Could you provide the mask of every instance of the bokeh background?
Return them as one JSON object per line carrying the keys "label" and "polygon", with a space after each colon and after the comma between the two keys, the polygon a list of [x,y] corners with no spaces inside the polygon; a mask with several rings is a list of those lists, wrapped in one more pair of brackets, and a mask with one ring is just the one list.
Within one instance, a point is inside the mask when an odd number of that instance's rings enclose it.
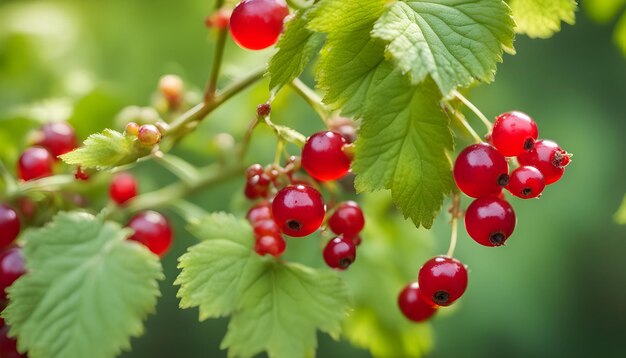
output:
{"label": "bokeh background", "polygon": [[[468,96],[490,117],[514,108],[531,114],[538,122],[542,137],[554,139],[575,156],[561,183],[547,189],[541,200],[515,201],[518,223],[515,235],[505,249],[480,248],[462,232],[456,255],[472,268],[469,289],[455,310],[432,320],[434,345],[429,357],[622,357],[626,335],[626,226],[619,226],[612,220],[626,190],[626,60],[612,41],[612,25],[596,25],[581,9],[575,26],[567,26],[551,40],[532,40],[520,35],[516,41],[517,56],[505,56],[495,83],[474,88]],[[50,119],[65,115],[66,102],[79,101],[72,116],[82,137],[105,126],[116,126],[114,115],[126,104],[148,105],[159,77],[167,72],[181,75],[190,87],[202,88],[207,77],[212,53],[212,35],[202,24],[212,5],[206,0],[124,0],[90,1],[79,0],[13,1],[0,0],[0,116],[11,116],[16,107],[28,105],[32,116]],[[167,278],[161,285],[163,296],[158,306],[158,314],[148,318],[146,335],[133,341],[133,350],[124,357],[222,357],[227,355],[217,347],[226,330],[227,319],[197,323],[197,310],[178,311],[173,282],[177,274],[176,259],[193,241],[178,220],[176,245],[164,261]],[[240,137],[257,104],[267,100],[267,83],[262,83],[219,110],[176,150],[196,165],[205,164],[220,156],[221,147],[214,142],[214,133],[227,132]],[[314,113],[296,96],[287,90],[277,99],[273,121],[294,126],[309,134],[319,126]],[[250,53],[239,49],[229,40],[223,82],[259,67],[271,52]],[[241,188],[242,181],[234,181],[215,191],[203,193],[193,200],[207,210],[242,210],[242,196],[229,197]],[[419,239],[425,241],[423,258],[446,251],[450,229],[443,217],[430,234],[418,233]],[[368,352],[320,335],[319,357],[369,357]],[[146,163],[135,171],[148,191],[173,180],[165,171]],[[275,148],[270,136],[262,134],[254,141],[256,160],[270,162]],[[0,139],[5,143],[20,141],[22,130],[0,123]],[[9,150],[2,153],[4,160],[10,160],[18,154]],[[413,264],[416,273],[422,261],[416,260]],[[477,129],[481,129],[479,121],[471,120]],[[311,80],[310,70],[304,77]]]}

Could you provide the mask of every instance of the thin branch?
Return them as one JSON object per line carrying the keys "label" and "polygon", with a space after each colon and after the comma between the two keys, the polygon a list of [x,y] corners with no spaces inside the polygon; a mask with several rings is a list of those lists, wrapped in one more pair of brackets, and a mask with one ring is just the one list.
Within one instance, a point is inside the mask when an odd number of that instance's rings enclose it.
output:
{"label": "thin branch", "polygon": [[217,84],[222,64],[228,30],[227,28],[221,28],[218,33],[213,62],[209,79],[205,90],[204,97],[204,103],[210,103],[216,95],[217,88]]}
{"label": "thin branch", "polygon": [[451,223],[451,234],[450,245],[447,254],[448,257],[453,257],[457,242],[458,234],[458,221],[461,216],[460,199],[460,194],[456,191],[452,196],[452,206],[450,210],[452,216]]}
{"label": "thin branch", "polygon": [[320,117],[326,126],[328,124],[329,110],[323,105],[322,100],[314,91],[303,82],[297,78],[291,82],[291,88],[303,98],[317,113]]}
{"label": "thin branch", "polygon": [[451,93],[458,99],[476,115],[483,123],[487,129],[487,131],[491,131],[493,127],[493,125],[481,111],[471,102],[459,92],[455,90]]}

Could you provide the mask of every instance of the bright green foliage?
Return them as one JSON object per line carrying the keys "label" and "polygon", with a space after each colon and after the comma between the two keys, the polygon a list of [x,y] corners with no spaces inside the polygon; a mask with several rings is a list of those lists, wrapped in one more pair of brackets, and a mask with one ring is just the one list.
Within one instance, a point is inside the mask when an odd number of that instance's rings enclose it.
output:
{"label": "bright green foliage", "polygon": [[306,28],[308,21],[307,15],[311,10],[304,11],[300,10],[285,25],[285,29],[283,34],[276,45],[279,50],[270,60],[268,70],[270,77],[270,89],[277,91],[286,84],[288,84],[302,73],[304,69],[321,47],[324,41],[324,36],[319,33],[315,33]]}
{"label": "bright green foliage", "polygon": [[144,146],[133,136],[127,136],[110,129],[106,129],[101,133],[92,134],[84,141],[83,146],[69,153],[62,155],[61,159],[68,164],[79,165],[84,168],[109,169],[114,167],[131,163],[144,156],[150,153],[151,148]]}
{"label": "bright green foliage", "polygon": [[342,319],[346,316],[350,300],[346,285],[337,274],[328,270],[316,270],[297,264],[286,264],[269,257],[261,257],[253,251],[254,240],[251,227],[244,221],[225,214],[212,214],[199,222],[192,224],[191,231],[204,241],[192,247],[181,257],[179,267],[183,270],[175,282],[181,286],[178,295],[181,299],[181,308],[200,307],[200,320],[232,315],[227,334],[222,343],[222,347],[229,350],[229,356],[240,357],[252,357],[264,351],[271,357],[298,357],[313,356],[317,342],[316,335],[317,329],[338,337]]}
{"label": "bright green foliage", "polygon": [[513,54],[513,23],[508,6],[500,0],[479,0],[475,1],[457,0],[438,1],[412,0],[396,1],[376,23],[371,35],[389,42],[386,51],[404,73],[408,72],[413,83],[420,83],[429,75],[434,79],[442,93],[446,95],[457,87],[466,87],[476,80],[483,82],[490,82],[494,80],[497,62],[502,62],[503,49]]}
{"label": "bright green foliage", "polygon": [[626,11],[621,17],[616,27],[614,37],[616,42],[622,51],[625,57],[626,55]]}
{"label": "bright green foliage", "polygon": [[159,292],[157,280],[163,279],[162,269],[158,258],[138,243],[126,240],[130,232],[111,222],[106,222],[88,213],[59,213],[47,227],[26,232],[22,238],[26,243],[24,254],[28,273],[16,281],[9,291],[10,304],[3,314],[11,328],[11,335],[18,337],[19,350],[29,350],[29,357],[35,358],[112,357],[130,348],[130,338],[143,334],[142,320],[149,314],[154,312]]}
{"label": "bright green foliage", "polygon": [[602,22],[606,22],[610,21],[616,17],[619,13],[626,5],[626,0],[586,0],[582,2],[582,5],[587,11],[590,16],[597,21]]}
{"label": "bright green foliage", "polygon": [[618,211],[615,215],[615,220],[620,224],[626,224],[626,195]]}
{"label": "bright green foliage", "polygon": [[432,344],[432,334],[430,324],[414,324],[403,316],[397,306],[397,295],[408,282],[416,278],[419,263],[428,259],[433,249],[429,246],[432,242],[425,231],[416,231],[411,223],[401,219],[400,215],[390,215],[391,203],[389,195],[383,192],[367,195],[363,204],[367,223],[363,236],[364,243],[359,247],[357,261],[346,273],[346,280],[354,293],[355,301],[354,311],[344,325],[344,334],[354,345],[371,350],[372,356],[381,358],[394,357],[417,358],[430,351]]}
{"label": "bright green foliage", "polygon": [[561,29],[561,22],[565,22],[571,25],[575,24],[575,12],[577,8],[576,0],[510,0],[510,4],[516,24],[517,24],[516,31],[520,33],[525,34],[532,38],[548,38]]}

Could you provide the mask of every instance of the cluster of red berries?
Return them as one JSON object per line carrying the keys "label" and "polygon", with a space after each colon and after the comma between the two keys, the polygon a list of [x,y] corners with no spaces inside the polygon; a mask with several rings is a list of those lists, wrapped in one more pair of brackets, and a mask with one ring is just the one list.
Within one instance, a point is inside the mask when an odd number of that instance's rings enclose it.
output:
{"label": "cluster of red berries", "polygon": [[53,167],[57,157],[70,151],[74,150],[77,146],[76,136],[73,128],[67,122],[52,122],[43,125],[39,130],[34,133],[32,141],[34,145],[26,149],[20,156],[18,161],[17,170],[18,177],[25,181],[51,176],[53,173]]}
{"label": "cluster of red berries", "polygon": [[[485,246],[501,246],[512,234],[516,224],[516,218],[513,208],[504,197],[501,189],[506,188],[512,195],[524,199],[536,198],[540,196],[547,185],[557,182],[562,176],[566,167],[570,162],[570,155],[555,143],[548,140],[538,140],[538,132],[537,125],[531,117],[521,112],[507,112],[497,117],[493,129],[488,137],[491,144],[486,143],[474,144],[464,149],[457,158],[454,167],[454,179],[459,189],[467,195],[476,199],[468,207],[465,214],[465,225],[468,233],[478,243]],[[520,166],[509,173],[508,158],[516,158]]]}
{"label": "cluster of red berries", "polygon": [[[274,45],[277,41],[283,29],[284,20],[289,14],[288,6],[284,0],[242,0],[234,9],[230,18],[230,32],[233,39],[237,44],[243,48],[251,50],[260,50]],[[224,21],[218,22],[223,25]]]}
{"label": "cluster of red berries", "polygon": [[[310,235],[323,226],[327,212],[322,194],[316,188],[315,182],[295,177],[294,173],[302,167],[311,177],[319,181],[328,181],[341,179],[349,172],[351,161],[350,156],[345,149],[350,143],[340,134],[333,131],[323,131],[315,134],[308,138],[303,148],[301,160],[296,157],[291,157],[283,169],[275,166],[262,167],[259,163],[248,167],[246,185],[244,193],[251,200],[260,199],[264,200],[250,209],[247,217],[253,227],[256,240],[255,249],[259,255],[269,254],[279,258],[286,250],[286,242],[282,234],[292,237],[302,237]],[[352,201],[346,201],[335,205],[326,225],[336,236],[327,243],[323,251],[323,257],[328,266],[342,270],[348,268],[356,258],[356,248],[361,242],[360,234],[365,222],[363,214],[358,204]]]}

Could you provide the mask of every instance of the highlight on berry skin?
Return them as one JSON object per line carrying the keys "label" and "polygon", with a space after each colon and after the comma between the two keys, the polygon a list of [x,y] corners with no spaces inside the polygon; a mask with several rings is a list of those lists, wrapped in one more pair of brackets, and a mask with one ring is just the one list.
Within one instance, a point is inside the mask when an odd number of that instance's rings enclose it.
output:
{"label": "highlight on berry skin", "polygon": [[338,236],[330,240],[325,247],[323,253],[324,260],[329,267],[338,270],[345,270],[356,260],[356,246],[353,240],[342,236]]}
{"label": "highlight on berry skin", "polygon": [[492,146],[486,143],[479,143],[467,147],[459,154],[455,162],[453,170],[454,179],[458,187],[462,192],[471,197],[476,198],[489,195],[496,195],[509,183],[508,164],[504,156],[500,153]]}
{"label": "highlight on berry skin", "polygon": [[484,246],[492,247],[501,246],[509,239],[513,232],[516,224],[516,218],[515,213],[511,205],[504,199],[492,196],[487,196],[473,201],[468,207],[466,211],[464,220],[466,229],[471,238],[476,242]]}
{"label": "highlight on berry skin", "polygon": [[405,286],[398,296],[398,306],[403,315],[408,319],[414,322],[423,322],[429,319],[437,312],[438,308],[437,306],[432,304],[424,298],[420,290],[418,282],[411,282]]}
{"label": "highlight on berry skin", "polygon": [[284,0],[242,0],[234,9],[230,18],[230,32],[233,39],[240,47],[250,50],[259,50],[267,48],[274,45],[277,41],[283,29],[283,23],[289,12],[287,4]]}
{"label": "highlight on berry skin", "polygon": [[449,306],[462,296],[467,287],[468,281],[468,275],[466,267],[458,260],[447,256],[437,256],[427,261],[420,269],[418,275],[418,281],[422,296],[428,302],[433,305],[442,306]]}

